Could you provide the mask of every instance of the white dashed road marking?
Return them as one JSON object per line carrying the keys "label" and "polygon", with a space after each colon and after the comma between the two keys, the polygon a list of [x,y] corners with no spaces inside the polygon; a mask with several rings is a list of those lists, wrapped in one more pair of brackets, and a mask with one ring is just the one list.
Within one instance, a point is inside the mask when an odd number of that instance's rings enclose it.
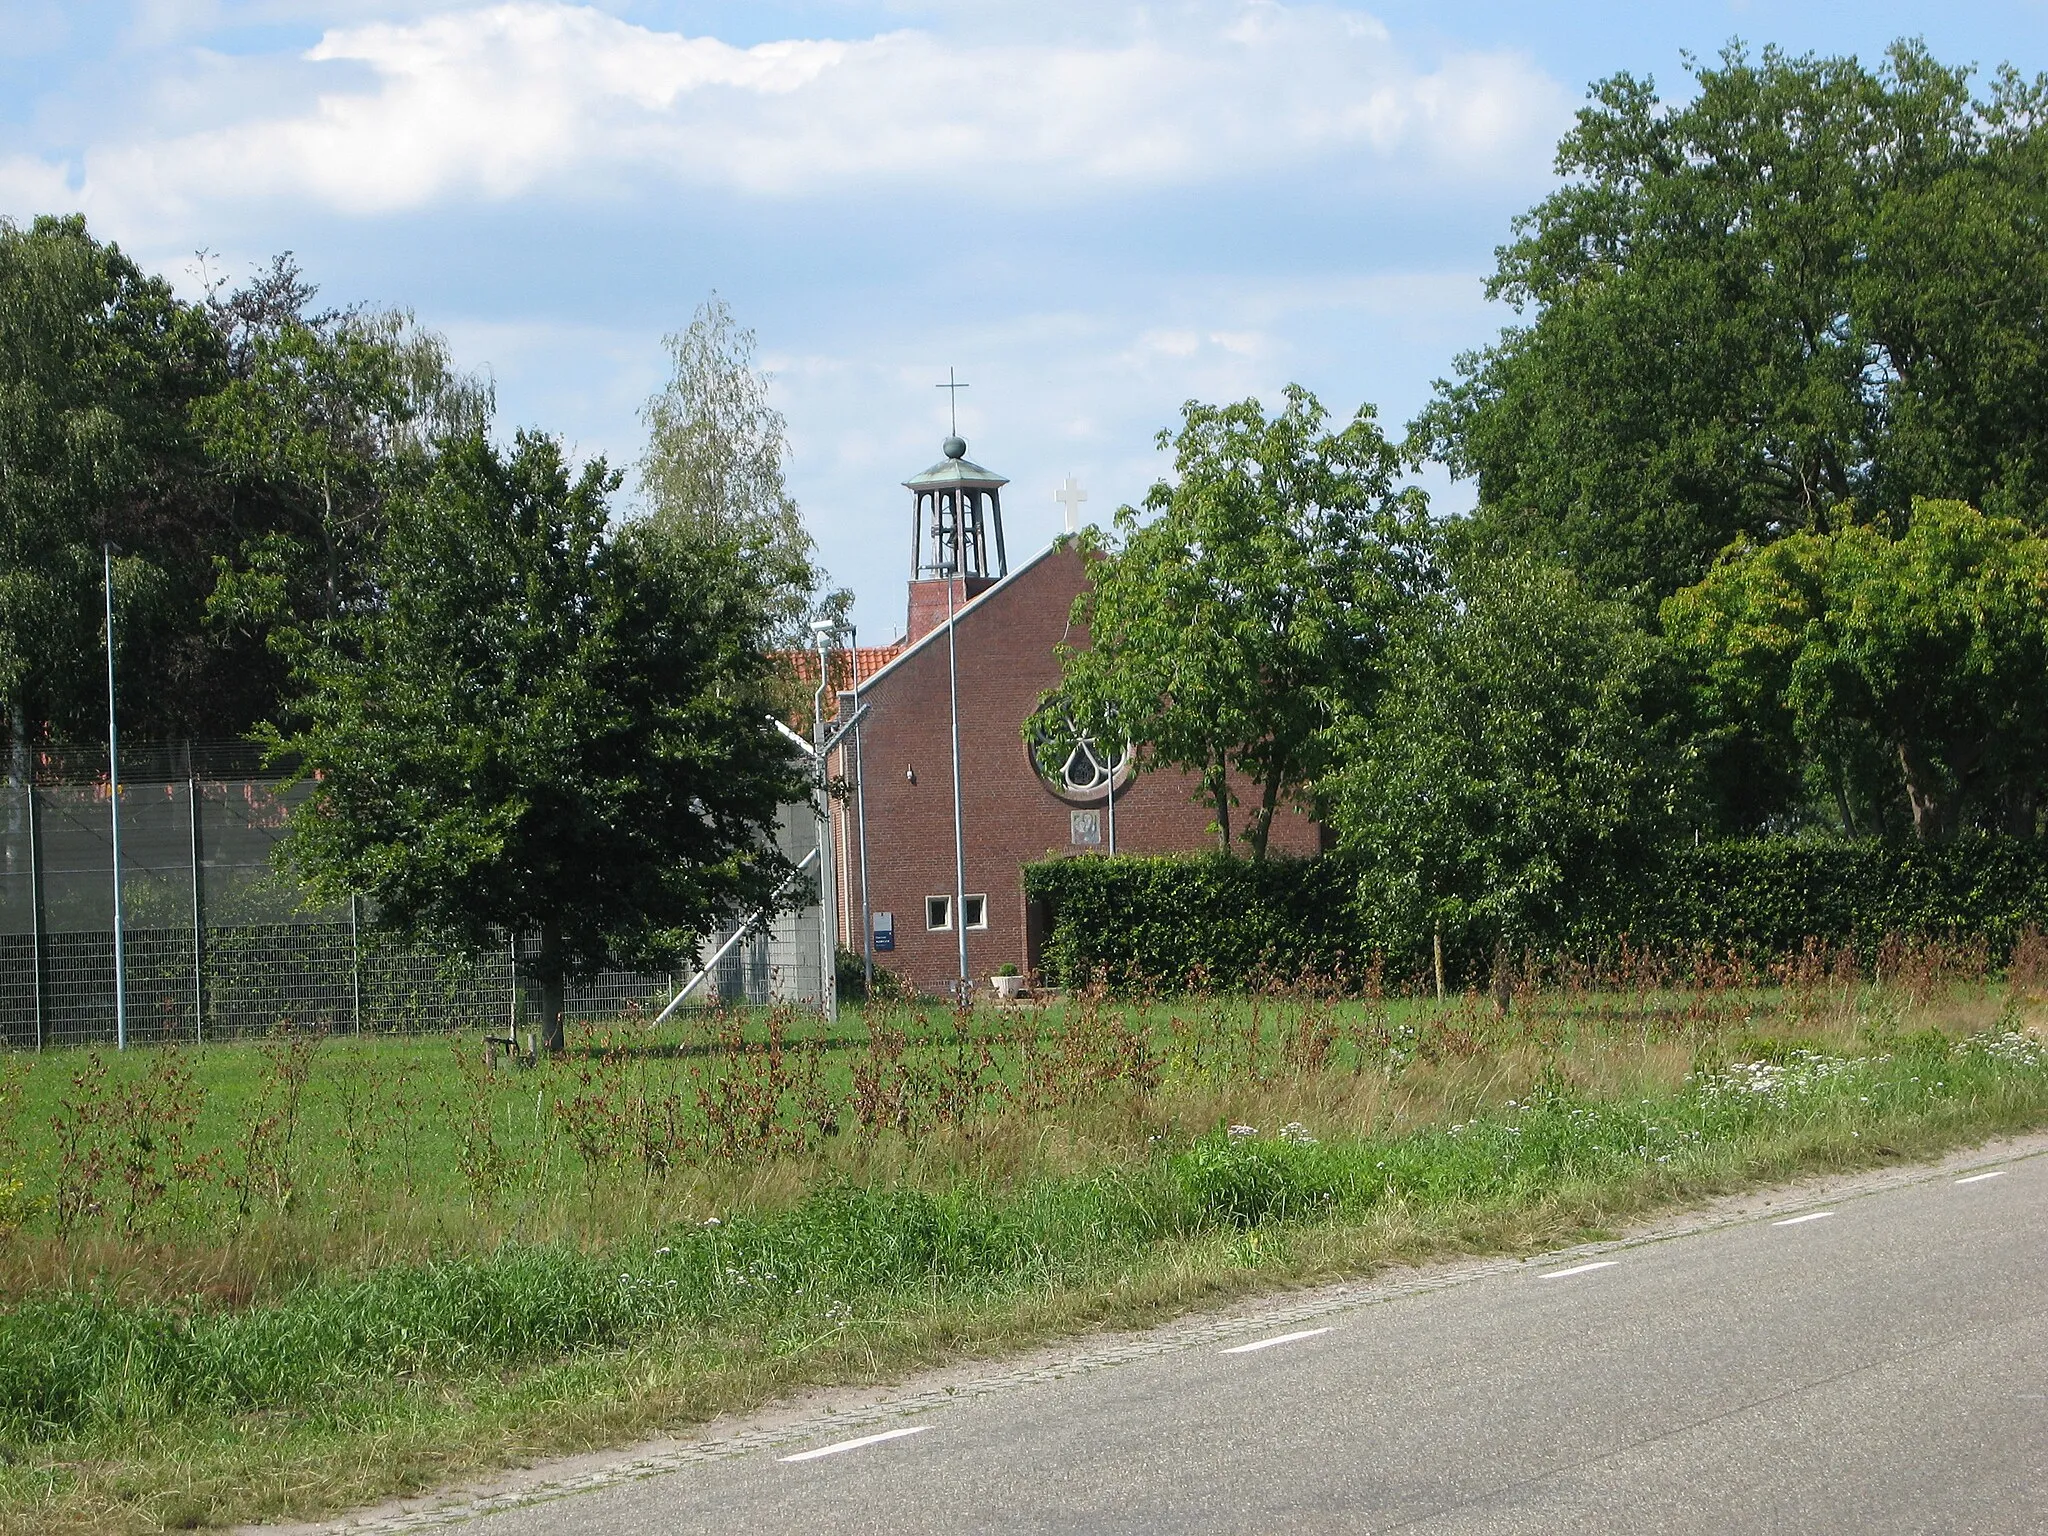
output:
{"label": "white dashed road marking", "polygon": [[1831,1217],[1836,1213],[1830,1211],[1808,1213],[1793,1217],[1779,1220],[1770,1224],[1774,1226],[1787,1226],[1801,1224]]}
{"label": "white dashed road marking", "polygon": [[913,1426],[899,1428],[832,1444],[780,1458],[785,1463],[803,1462],[851,1451],[879,1443],[919,1434],[928,1430],[932,1426]]}
{"label": "white dashed road marking", "polygon": [[1254,1352],[1329,1333],[1330,1328],[1315,1328],[1281,1335],[1236,1346],[1223,1350],[1222,1354],[1237,1354]]}
{"label": "white dashed road marking", "polygon": [[1955,1183],[1959,1185],[1974,1183],[2003,1176],[2006,1170],[2001,1169],[1957,1179]]}
{"label": "white dashed road marking", "polygon": [[1564,1278],[1614,1266],[1619,1261],[1596,1261],[1565,1269],[1552,1271],[1540,1275],[1539,1278],[1547,1279]]}

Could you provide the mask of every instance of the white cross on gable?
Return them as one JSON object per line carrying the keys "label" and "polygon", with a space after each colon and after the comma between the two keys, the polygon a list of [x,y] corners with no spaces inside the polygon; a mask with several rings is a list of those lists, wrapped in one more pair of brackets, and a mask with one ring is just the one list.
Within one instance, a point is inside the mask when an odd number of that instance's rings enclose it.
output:
{"label": "white cross on gable", "polygon": [[1077,531],[1080,513],[1080,504],[1087,500],[1087,495],[1071,472],[1065,482],[1055,493],[1055,500],[1063,504],[1065,511],[1065,530],[1070,533]]}

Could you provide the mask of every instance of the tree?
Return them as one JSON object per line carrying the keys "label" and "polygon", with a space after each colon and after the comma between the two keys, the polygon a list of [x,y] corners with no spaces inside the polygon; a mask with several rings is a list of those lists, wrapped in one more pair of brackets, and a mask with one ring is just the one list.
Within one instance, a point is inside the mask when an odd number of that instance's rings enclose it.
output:
{"label": "tree", "polygon": [[1346,715],[1334,732],[1342,747],[1325,790],[1341,845],[1363,860],[1365,909],[1378,915],[1388,948],[1405,947],[1416,935],[1439,931],[1479,954],[1564,936],[1572,899],[1638,864],[1647,850],[1680,827],[1689,803],[1689,754],[1664,725],[1657,645],[1625,603],[1598,598],[1569,568],[1521,554],[1495,560],[1467,548],[1453,552],[1445,585],[1415,607],[1388,661],[1388,683],[1371,709]]}
{"label": "tree", "polygon": [[217,283],[208,296],[208,313],[228,352],[230,377],[218,392],[196,404],[194,416],[229,503],[236,547],[233,559],[222,559],[207,611],[212,637],[239,660],[245,719],[270,718],[284,689],[287,659],[308,624],[334,620],[375,600],[372,569],[388,498],[426,473],[437,439],[484,430],[493,409],[490,386],[455,372],[442,339],[420,329],[402,312],[310,310],[315,293],[287,252],[243,288],[224,294]]}
{"label": "tree", "polygon": [[221,384],[224,358],[205,317],[132,263],[115,245],[98,243],[77,216],[39,218],[28,228],[0,219],[0,698],[16,776],[25,772],[27,743],[38,727],[103,740],[105,707],[100,594],[102,544],[115,545],[124,716],[143,733],[191,722],[202,690],[192,686],[200,611],[222,530],[207,499],[203,461],[189,427],[190,405]]}
{"label": "tree", "polygon": [[1325,431],[1326,412],[1309,391],[1290,385],[1283,411],[1269,419],[1256,399],[1220,407],[1188,402],[1179,434],[1160,433],[1158,446],[1175,451],[1175,479],[1156,483],[1139,509],[1119,509],[1114,543],[1090,544],[1092,587],[1075,601],[1074,618],[1091,643],[1062,649],[1063,677],[1025,729],[1043,766],[1055,772],[1079,733],[1097,742],[1133,741],[1138,771],[1169,764],[1198,775],[1224,853],[1232,851],[1233,772],[1250,782],[1257,795],[1241,834],[1253,860],[1263,860],[1274,815],[1283,802],[1304,795],[1329,767],[1327,727],[1338,707],[1367,701],[1381,683],[1389,625],[1415,587],[1428,517],[1421,491],[1395,485],[1401,462],[1366,405],[1338,432]]}
{"label": "tree", "polygon": [[638,467],[638,483],[650,522],[670,541],[739,550],[767,576],[762,586],[777,644],[801,651],[810,641],[805,625],[821,575],[814,563],[814,545],[784,481],[785,418],[767,403],[768,377],[755,369],[755,333],[738,326],[728,305],[715,295],[697,310],[687,330],[664,338],[674,372],[642,410],[649,440]]}
{"label": "tree", "polygon": [[1805,767],[1812,783],[1836,803],[1845,831],[1885,830],[1901,804],[1917,839],[1943,840],[1970,824],[2033,835],[2048,773],[2048,541],[2011,518],[1990,517],[1958,502],[1920,502],[1901,534],[1860,523],[1730,550],[1703,581],[1664,603],[1663,625],[1692,669],[1702,713],[1730,734],[1748,733]]}
{"label": "tree", "polygon": [[789,870],[771,840],[778,805],[803,793],[804,778],[767,719],[769,675],[758,570],[707,545],[656,548],[645,525],[609,526],[607,499],[618,478],[597,460],[572,477],[550,438],[522,434],[508,457],[476,433],[447,443],[423,483],[393,495],[375,566],[376,607],[328,623],[295,663],[304,697],[291,733],[273,733],[273,746],[296,759],[313,792],[295,817],[287,855],[322,896],[365,895],[380,926],[406,937],[484,946],[512,933],[540,935],[532,965],[548,1049],[562,1047],[564,982],[608,965],[653,965],[695,955],[699,934],[765,900]]}
{"label": "tree", "polygon": [[1985,99],[1972,100],[1968,71],[1940,66],[1917,44],[1897,44],[1882,67],[1730,47],[1683,104],[1660,102],[1652,82],[1621,74],[1598,84],[1557,154],[1566,185],[1520,219],[1487,290],[1526,317],[1492,348],[1467,356],[1414,427],[1415,442],[1479,484],[1478,526],[1498,544],[1569,559],[1601,592],[1659,598],[1700,579],[1721,549],[1740,536],[1757,544],[1822,525],[1838,503],[1855,502],[1864,518],[1905,514],[1915,496],[1954,497],[2040,525],[2048,492],[2048,418],[2034,407],[2048,389],[2048,107],[2048,88],[2001,71]]}

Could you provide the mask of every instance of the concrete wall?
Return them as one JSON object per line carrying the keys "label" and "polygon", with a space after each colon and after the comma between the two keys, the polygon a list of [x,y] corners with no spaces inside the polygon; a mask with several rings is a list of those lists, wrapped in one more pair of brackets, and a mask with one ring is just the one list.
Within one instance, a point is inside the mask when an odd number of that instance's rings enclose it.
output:
{"label": "concrete wall", "polygon": [[[718,963],[704,988],[720,1000],[758,1004],[785,1002],[815,1007],[821,1003],[823,954],[820,939],[821,908],[814,899],[799,910],[777,915],[766,934],[739,944]],[[799,861],[816,846],[814,810],[808,802],[784,806],[778,823],[776,845],[792,863]],[[712,937],[702,952],[708,957],[733,933],[730,926]]]}

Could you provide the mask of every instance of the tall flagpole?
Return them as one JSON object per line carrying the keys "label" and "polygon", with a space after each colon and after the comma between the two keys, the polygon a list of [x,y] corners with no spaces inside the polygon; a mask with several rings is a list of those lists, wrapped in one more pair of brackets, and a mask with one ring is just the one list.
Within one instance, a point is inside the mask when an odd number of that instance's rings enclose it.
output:
{"label": "tall flagpole", "polygon": [[115,637],[111,579],[111,554],[109,545],[103,544],[103,574],[105,605],[110,787],[110,818],[113,872],[113,937],[116,1003],[117,1049],[125,1051],[127,1042],[125,995],[125,954],[123,920],[119,801],[120,786],[115,695]]}
{"label": "tall flagpole", "polygon": [[958,721],[957,663],[952,581],[960,567],[956,524],[956,537],[953,566],[946,572],[950,718],[951,730],[952,785],[956,864],[956,881],[954,921],[958,944],[960,1003],[964,1008],[970,1000],[967,942],[964,903],[964,842]]}
{"label": "tall flagpole", "polygon": [[864,997],[873,998],[874,945],[864,801],[864,770],[860,718],[860,699],[861,677],[857,627],[849,626],[849,643],[852,682],[855,803],[858,837],[864,940]]}
{"label": "tall flagpole", "polygon": [[1108,793],[1107,803],[1108,809],[1108,853],[1113,856],[1116,852],[1115,809],[1115,774],[1117,766],[1117,760],[1113,753],[1109,768]]}

